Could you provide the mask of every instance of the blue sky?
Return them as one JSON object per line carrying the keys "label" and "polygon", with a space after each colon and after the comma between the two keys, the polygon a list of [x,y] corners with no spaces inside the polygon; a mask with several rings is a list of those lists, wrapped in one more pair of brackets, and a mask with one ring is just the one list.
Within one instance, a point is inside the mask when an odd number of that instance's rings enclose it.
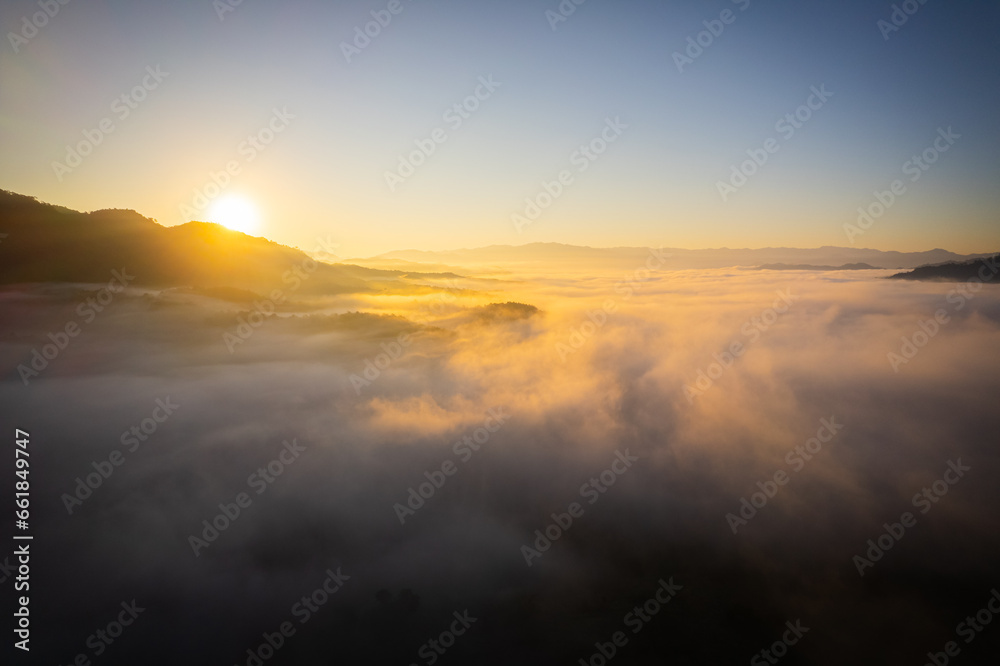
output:
{"label": "blue sky", "polygon": [[[995,117],[1000,95],[1000,6],[978,2],[926,2],[886,39],[877,22],[891,19],[893,2],[658,2],[587,0],[553,30],[545,11],[558,11],[559,3],[401,0],[399,13],[348,63],[341,46],[390,2],[282,2],[245,1],[220,17],[212,2],[68,2],[15,51],[9,33],[20,33],[39,5],[20,0],[4,3],[0,18],[6,38],[0,48],[0,186],[82,210],[128,206],[169,225],[212,216],[212,206],[193,207],[194,197],[233,159],[241,168],[216,198],[243,197],[259,210],[258,234],[302,248],[330,235],[351,257],[407,247],[434,249],[542,241],[595,245],[730,247],[849,245],[906,250],[992,251],[1000,247],[997,220],[1000,138]],[[939,128],[950,128],[961,137],[860,236],[849,240],[844,228],[902,173],[906,160],[932,146]],[[718,187],[747,156],[775,136],[781,147],[725,201]],[[570,157],[616,117],[628,129],[581,173]],[[438,127],[448,137],[393,191],[385,177]],[[147,65],[169,73],[125,119],[117,118],[109,105],[142,81]],[[834,93],[790,138],[781,138],[774,123],[806,102],[814,85]],[[59,177],[54,166],[107,116],[115,126],[77,167]],[[529,225],[518,230],[511,220],[567,169],[573,180]],[[240,143],[266,126],[276,107],[295,117],[248,163]],[[468,98],[488,76],[500,84],[456,130],[443,120],[444,111]],[[679,71],[673,58],[725,11],[731,20],[692,62]]]}

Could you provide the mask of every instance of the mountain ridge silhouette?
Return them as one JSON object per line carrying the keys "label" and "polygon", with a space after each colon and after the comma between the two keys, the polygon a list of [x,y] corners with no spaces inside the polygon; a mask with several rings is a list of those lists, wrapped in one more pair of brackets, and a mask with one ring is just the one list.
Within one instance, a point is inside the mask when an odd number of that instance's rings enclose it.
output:
{"label": "mountain ridge silhouette", "polygon": [[112,269],[125,269],[136,276],[131,286],[155,287],[240,288],[268,295],[272,290],[293,288],[303,293],[332,294],[413,289],[411,284],[396,281],[400,277],[420,275],[409,271],[385,270],[315,261],[304,252],[261,237],[254,237],[208,222],[194,221],[168,228],[130,209],[104,209],[85,213],[40,201],[30,196],[0,189],[0,231],[7,234],[1,247],[4,261],[0,262],[0,284],[47,282],[107,282]]}

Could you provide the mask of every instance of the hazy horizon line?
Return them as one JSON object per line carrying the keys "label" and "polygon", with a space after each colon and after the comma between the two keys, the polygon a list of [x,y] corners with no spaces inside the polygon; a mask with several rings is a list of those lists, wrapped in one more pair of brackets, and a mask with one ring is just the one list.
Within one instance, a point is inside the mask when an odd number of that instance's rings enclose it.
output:
{"label": "hazy horizon line", "polygon": [[[387,250],[368,255],[356,254],[344,257],[355,259],[372,259],[396,252],[448,253],[469,252],[501,247],[518,248],[541,245],[554,245],[581,249],[600,250],[676,250],[688,252],[790,250],[812,250],[835,249],[863,252],[867,251],[885,253],[918,254],[939,251],[972,258],[978,255],[1000,254],[1000,249],[974,252],[960,252],[940,247],[916,250],[885,249],[874,247],[856,247],[840,245],[801,246],[787,245],[768,245],[756,247],[686,247],[675,245],[610,245],[604,246],[558,241],[537,240],[521,244],[505,243],[494,243],[486,245],[430,249],[426,248],[404,247]],[[192,223],[213,225],[232,233],[265,240],[309,254],[310,251],[294,244],[286,244],[267,235],[255,235],[227,227],[220,223],[207,220],[191,220],[175,224],[163,224],[156,218],[148,216],[133,208],[99,208],[87,211],[76,210],[65,205],[45,201],[34,195],[22,193],[4,188],[0,188],[12,194],[31,198],[40,204],[63,208],[82,214],[92,214],[108,211],[130,211],[164,228],[172,228],[181,227]]]}

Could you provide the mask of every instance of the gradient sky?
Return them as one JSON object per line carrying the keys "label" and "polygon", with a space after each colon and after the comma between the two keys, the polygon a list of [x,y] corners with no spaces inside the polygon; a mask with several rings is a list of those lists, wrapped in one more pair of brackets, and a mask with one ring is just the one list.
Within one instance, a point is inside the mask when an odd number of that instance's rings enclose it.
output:
{"label": "gradient sky", "polygon": [[[244,1],[221,19],[211,1],[71,1],[16,50],[10,39],[39,8],[35,1],[9,0],[0,7],[0,187],[77,209],[132,208],[169,226],[186,222],[180,210],[230,159],[241,163],[241,172],[225,190],[252,199],[263,219],[257,234],[310,250],[321,236],[340,244],[340,256],[363,256],[404,248],[438,249],[547,241],[604,246],[737,247],[851,245],[843,227],[896,178],[906,180],[906,192],[854,245],[881,249],[981,252],[1000,250],[1000,127],[995,120],[1000,103],[1000,5],[984,2],[930,0],[885,40],[877,24],[892,14],[892,3],[861,0],[662,2],[588,0],[553,30],[544,12],[558,9],[558,1],[401,0],[402,11],[349,64],[340,46],[390,2]],[[563,169],[574,172],[574,181],[535,222],[518,232],[510,218]],[[725,203],[716,185],[771,136],[781,149]],[[439,126],[449,138],[394,192],[383,176]],[[599,135],[607,118],[617,118],[629,127],[583,174],[570,161],[574,150]],[[736,19],[681,73],[671,56],[728,8]],[[51,166],[106,117],[115,129],[60,182]],[[916,183],[902,172],[904,162],[932,145],[940,127],[962,136]],[[811,87],[824,85],[834,95],[787,141],[774,124],[806,101]],[[456,130],[441,115],[476,90],[479,77],[491,76],[502,85]],[[248,135],[266,126],[276,107],[296,116],[251,163],[238,148]],[[142,81],[150,65],[170,74],[125,119],[119,119],[111,103]]]}

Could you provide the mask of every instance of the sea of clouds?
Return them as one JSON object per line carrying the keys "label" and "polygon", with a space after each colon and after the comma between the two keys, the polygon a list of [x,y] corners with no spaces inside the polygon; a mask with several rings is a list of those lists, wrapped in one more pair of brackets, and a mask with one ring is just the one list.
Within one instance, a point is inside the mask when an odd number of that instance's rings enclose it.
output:
{"label": "sea of clouds", "polygon": [[[995,286],[884,281],[887,271],[676,270],[650,259],[631,270],[505,275],[502,281],[468,280],[419,296],[342,296],[269,316],[232,352],[222,337],[238,325],[239,307],[219,301],[135,289],[121,295],[26,384],[17,371],[73,313],[80,291],[8,288],[0,295],[3,426],[31,433],[34,658],[68,664],[81,652],[95,663],[249,663],[286,620],[296,630],[262,663],[603,663],[593,655],[630,664],[747,662],[782,639],[788,621],[809,627],[781,663],[922,663],[953,640],[971,662],[996,650],[1000,629],[988,625],[967,644],[955,627],[983,607],[1000,580],[998,394],[1000,295]],[[663,580],[683,587],[635,632],[625,619],[654,595]],[[145,610],[110,644],[91,640],[132,599]],[[294,607],[338,571],[347,578],[308,618]],[[121,461],[89,494],[77,488],[117,450]],[[240,513],[208,540],[221,504]],[[443,637],[463,611],[477,619],[459,635]],[[894,525],[908,511],[914,520],[902,535]],[[628,640],[605,656],[619,630]],[[969,470],[944,476],[955,461]],[[12,460],[0,467],[12,479]]]}

